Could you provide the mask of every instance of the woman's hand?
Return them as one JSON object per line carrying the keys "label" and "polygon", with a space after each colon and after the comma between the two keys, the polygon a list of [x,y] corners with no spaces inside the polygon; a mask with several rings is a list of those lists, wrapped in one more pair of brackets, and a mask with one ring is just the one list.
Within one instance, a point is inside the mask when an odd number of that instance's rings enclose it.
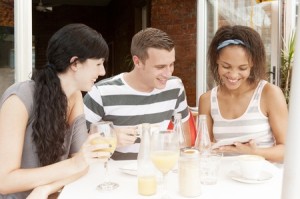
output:
{"label": "woman's hand", "polygon": [[97,139],[101,139],[101,135],[96,133],[89,135],[87,140],[84,143],[81,148],[79,152],[73,155],[73,157],[75,164],[79,167],[83,169],[84,169],[94,162],[101,160],[105,160],[111,156],[111,154],[108,149],[113,146],[109,144],[104,143],[106,144],[100,143],[102,144],[97,144],[97,142],[93,142],[93,140]]}
{"label": "woman's hand", "polygon": [[229,153],[246,154],[257,154],[255,153],[257,146],[256,148],[256,144],[254,140],[250,140],[249,142],[245,143],[236,142],[232,145],[223,146],[215,150],[219,151],[217,152]]}
{"label": "woman's hand", "polygon": [[32,191],[26,198],[27,199],[47,199],[48,197],[51,193],[49,193],[49,190],[46,184],[45,186],[41,186],[37,187],[34,189]]}

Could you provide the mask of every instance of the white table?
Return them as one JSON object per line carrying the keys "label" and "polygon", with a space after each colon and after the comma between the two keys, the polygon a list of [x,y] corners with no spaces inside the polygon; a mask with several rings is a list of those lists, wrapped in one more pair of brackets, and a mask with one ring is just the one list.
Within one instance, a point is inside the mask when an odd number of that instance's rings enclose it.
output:
{"label": "white table", "polygon": [[[58,199],[97,199],[101,198],[120,199],[125,199],[148,198],[146,199],[160,198],[162,186],[159,186],[157,194],[152,196],[142,196],[138,194],[137,187],[137,177],[123,173],[119,168],[127,164],[131,164],[135,161],[110,161],[109,164],[111,180],[118,182],[120,186],[116,190],[109,192],[100,192],[96,190],[96,186],[102,181],[104,174],[103,163],[94,163],[87,174],[76,181],[64,187]],[[217,185],[201,185],[202,195],[195,198],[207,199],[241,199],[239,198],[248,199],[281,199],[281,192],[283,168],[269,164],[265,165],[265,169],[273,174],[273,178],[267,182],[259,184],[248,184],[235,181],[231,179],[228,175],[232,168],[232,164],[236,159],[233,157],[223,157]],[[176,199],[185,198],[178,195],[178,174],[170,171],[168,178],[168,188],[171,198]]]}

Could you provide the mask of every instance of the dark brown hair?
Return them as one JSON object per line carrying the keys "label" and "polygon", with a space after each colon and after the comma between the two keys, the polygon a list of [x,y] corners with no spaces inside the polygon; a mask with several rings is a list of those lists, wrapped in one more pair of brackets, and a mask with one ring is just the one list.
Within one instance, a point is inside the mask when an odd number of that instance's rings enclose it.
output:
{"label": "dark brown hair", "polygon": [[65,153],[64,142],[68,127],[67,118],[67,114],[68,104],[67,97],[62,89],[60,80],[57,74],[66,72],[70,65],[70,61],[73,56],[77,56],[79,62],[84,63],[87,59],[98,58],[98,59],[103,58],[107,59],[109,55],[109,51],[108,46],[102,35],[93,29],[83,24],[70,24],[63,27],[54,34],[49,41],[47,51],[47,59],[48,63],[42,68],[35,71],[32,78],[35,82],[34,105],[34,119],[32,127],[33,131],[32,136],[33,141],[36,147],[36,152],[38,156],[40,164],[43,166],[58,162],[63,154]]}
{"label": "dark brown hair", "polygon": [[236,39],[242,41],[245,45],[238,45],[243,48],[248,56],[248,58],[254,66],[251,68],[250,75],[248,81],[251,83],[266,78],[266,57],[265,48],[261,38],[259,34],[255,30],[251,28],[246,26],[237,25],[235,26],[224,26],[219,28],[212,40],[208,50],[208,63],[213,77],[217,84],[220,84],[221,82],[218,72],[218,66],[217,61],[223,48],[218,50],[217,51],[218,45],[227,40],[232,40]]}

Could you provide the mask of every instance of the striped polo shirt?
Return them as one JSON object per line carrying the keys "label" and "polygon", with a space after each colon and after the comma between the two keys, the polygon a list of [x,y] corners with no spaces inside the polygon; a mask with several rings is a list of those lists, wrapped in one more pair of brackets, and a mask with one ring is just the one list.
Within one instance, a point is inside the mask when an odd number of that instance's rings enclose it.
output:
{"label": "striped polo shirt", "polygon": [[217,98],[217,93],[218,87],[214,87],[211,92],[211,114],[213,121],[213,132],[215,140],[218,141],[225,139],[248,135],[251,134],[263,134],[260,137],[255,139],[257,146],[263,148],[271,147],[275,144],[275,140],[272,133],[267,117],[261,112],[260,105],[261,94],[264,86],[266,85],[267,81],[261,80],[258,85],[245,112],[239,117],[235,119],[227,119],[223,118],[220,112],[219,106]]}
{"label": "striped polo shirt", "polygon": [[[114,125],[119,127],[124,126],[135,126],[143,123],[147,123],[159,125],[160,129],[164,130],[167,129],[170,120],[175,113],[181,113],[183,122],[187,121],[189,117],[188,107],[184,87],[182,81],[177,77],[172,76],[167,82],[165,89],[155,89],[151,92],[141,92],[132,88],[125,82],[123,77],[124,73],[120,74],[115,76],[101,81],[97,83],[92,87],[91,91],[86,94],[84,98],[84,110],[88,126],[91,123],[102,120],[107,121],[112,121]],[[127,147],[118,147],[116,151],[122,153],[113,159],[135,159],[139,148],[139,143],[136,143]],[[125,157],[125,153],[135,153],[128,158]]]}

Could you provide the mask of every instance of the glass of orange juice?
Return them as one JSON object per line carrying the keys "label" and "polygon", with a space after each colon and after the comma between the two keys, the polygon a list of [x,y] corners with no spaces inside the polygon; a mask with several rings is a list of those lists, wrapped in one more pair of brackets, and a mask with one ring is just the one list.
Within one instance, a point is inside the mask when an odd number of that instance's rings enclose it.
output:
{"label": "glass of orange juice", "polygon": [[[109,177],[108,170],[108,162],[111,156],[115,150],[116,148],[117,142],[117,138],[115,130],[112,122],[106,121],[100,121],[102,122],[92,123],[90,126],[90,133],[98,133],[101,135],[100,136],[91,140],[91,144],[95,145],[98,144],[108,144],[110,148],[106,148],[102,149],[96,151],[99,152],[109,152],[109,153],[104,153],[102,154],[106,154],[106,156],[102,156],[98,157],[101,158],[105,160],[104,164],[105,174],[104,182],[98,185],[97,189],[101,191],[108,191],[116,189],[119,185],[115,182],[112,182],[108,180],[108,175]],[[107,156],[107,154],[109,154],[109,156]]]}
{"label": "glass of orange juice", "polygon": [[150,154],[151,160],[157,169],[162,173],[163,177],[163,190],[162,199],[165,199],[170,198],[167,191],[167,186],[166,177],[170,170],[172,170],[175,166],[178,161],[179,155],[179,139],[178,135],[175,131],[169,130],[165,130],[167,131],[160,131],[156,134],[152,134],[151,141],[151,152]]}

